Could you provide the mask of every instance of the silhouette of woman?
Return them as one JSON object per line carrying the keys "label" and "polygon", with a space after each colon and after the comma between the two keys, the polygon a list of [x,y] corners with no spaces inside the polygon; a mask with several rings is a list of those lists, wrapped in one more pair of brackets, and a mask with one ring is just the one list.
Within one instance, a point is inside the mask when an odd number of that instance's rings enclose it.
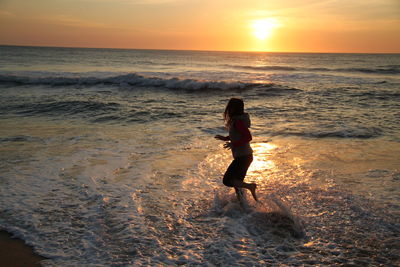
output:
{"label": "silhouette of woman", "polygon": [[244,112],[244,103],[242,99],[235,98],[231,98],[226,107],[223,115],[226,129],[230,132],[228,136],[215,135],[215,138],[222,141],[227,141],[224,145],[225,148],[231,149],[234,160],[232,162],[229,166],[224,175],[223,180],[224,185],[235,188],[237,195],[239,188],[245,188],[249,190],[256,201],[257,201],[256,190],[257,185],[254,183],[249,183],[243,182],[248,169],[253,160],[253,150],[251,149],[250,142],[253,139],[249,130],[250,124],[250,119],[249,114]]}

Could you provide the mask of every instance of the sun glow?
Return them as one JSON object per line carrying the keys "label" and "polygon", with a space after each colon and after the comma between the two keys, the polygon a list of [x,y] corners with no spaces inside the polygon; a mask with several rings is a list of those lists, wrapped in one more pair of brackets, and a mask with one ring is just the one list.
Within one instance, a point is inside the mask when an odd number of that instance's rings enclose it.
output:
{"label": "sun glow", "polygon": [[271,152],[277,148],[278,147],[274,144],[268,143],[254,143],[252,145],[254,153],[254,158],[252,163],[249,169],[250,176],[254,175],[258,177],[263,177],[259,175],[262,174],[267,170],[270,170],[274,168],[275,168],[275,163],[271,160],[269,159],[271,155],[274,152]]}
{"label": "sun glow", "polygon": [[270,37],[273,32],[279,25],[276,19],[270,18],[266,18],[268,19],[262,19],[254,20],[251,25],[253,30],[253,33],[256,38],[260,40],[264,40]]}

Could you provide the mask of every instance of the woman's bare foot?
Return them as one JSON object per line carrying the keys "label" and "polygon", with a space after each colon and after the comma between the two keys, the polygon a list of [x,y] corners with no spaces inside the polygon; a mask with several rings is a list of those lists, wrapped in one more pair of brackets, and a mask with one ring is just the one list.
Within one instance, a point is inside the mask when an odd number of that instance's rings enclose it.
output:
{"label": "woman's bare foot", "polygon": [[256,202],[257,201],[258,201],[256,194],[256,191],[255,193],[257,185],[255,183],[251,183],[253,184],[250,184],[249,188],[248,188],[250,191],[252,195]]}

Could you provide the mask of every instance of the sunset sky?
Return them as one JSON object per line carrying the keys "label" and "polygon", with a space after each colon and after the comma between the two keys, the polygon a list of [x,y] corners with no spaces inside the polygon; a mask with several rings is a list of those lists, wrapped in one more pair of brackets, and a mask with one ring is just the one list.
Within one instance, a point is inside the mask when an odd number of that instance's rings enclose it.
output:
{"label": "sunset sky", "polygon": [[47,46],[125,48],[205,50],[242,51],[322,52],[391,52],[400,53],[400,0],[221,0],[0,0],[0,44]]}

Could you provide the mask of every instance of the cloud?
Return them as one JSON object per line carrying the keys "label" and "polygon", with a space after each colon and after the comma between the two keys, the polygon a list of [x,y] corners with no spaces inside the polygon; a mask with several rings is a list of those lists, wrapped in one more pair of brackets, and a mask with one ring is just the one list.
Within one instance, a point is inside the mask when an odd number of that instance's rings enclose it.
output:
{"label": "cloud", "polygon": [[11,18],[16,17],[16,15],[8,11],[2,10],[0,10],[0,18]]}
{"label": "cloud", "polygon": [[77,27],[82,27],[103,28],[110,28],[110,25],[82,19],[66,15],[56,15],[41,17],[37,19],[42,20],[43,20],[47,22],[48,23],[66,26]]}
{"label": "cloud", "polygon": [[305,1],[289,0],[284,1],[278,0],[271,0],[265,3],[264,9],[256,11],[262,16],[261,13],[265,16],[283,16],[295,18],[307,18],[328,16],[342,19],[355,20],[363,20],[380,19],[384,20],[389,19],[400,19],[400,1],[396,0],[365,0],[361,1],[357,0],[303,0]]}
{"label": "cloud", "polygon": [[182,2],[182,0],[126,0],[126,2],[129,2],[133,4],[149,5],[160,4],[164,4],[176,2]]}
{"label": "cloud", "polygon": [[400,29],[400,1],[396,0],[365,0],[361,1],[355,0],[323,0],[319,1],[313,0],[306,0],[301,2],[293,0],[280,1],[276,0],[271,0],[264,5],[263,9],[250,10],[248,13],[249,17],[255,18],[270,17],[276,18],[284,24],[292,28],[296,28],[325,29],[351,31],[374,29],[379,30],[391,29],[396,27]]}
{"label": "cloud", "polygon": [[353,20],[363,20],[380,19],[384,20],[389,19],[400,19],[400,2],[397,0],[374,0],[354,1],[332,0],[326,2],[318,8],[318,12],[319,11],[327,15],[343,17],[347,17]]}
{"label": "cloud", "polygon": [[[108,3],[106,2],[113,3],[122,3],[136,5],[153,5],[166,4],[178,2],[182,2],[185,0],[79,0],[83,2],[98,3]],[[69,0],[64,0],[67,1],[71,1]]]}

